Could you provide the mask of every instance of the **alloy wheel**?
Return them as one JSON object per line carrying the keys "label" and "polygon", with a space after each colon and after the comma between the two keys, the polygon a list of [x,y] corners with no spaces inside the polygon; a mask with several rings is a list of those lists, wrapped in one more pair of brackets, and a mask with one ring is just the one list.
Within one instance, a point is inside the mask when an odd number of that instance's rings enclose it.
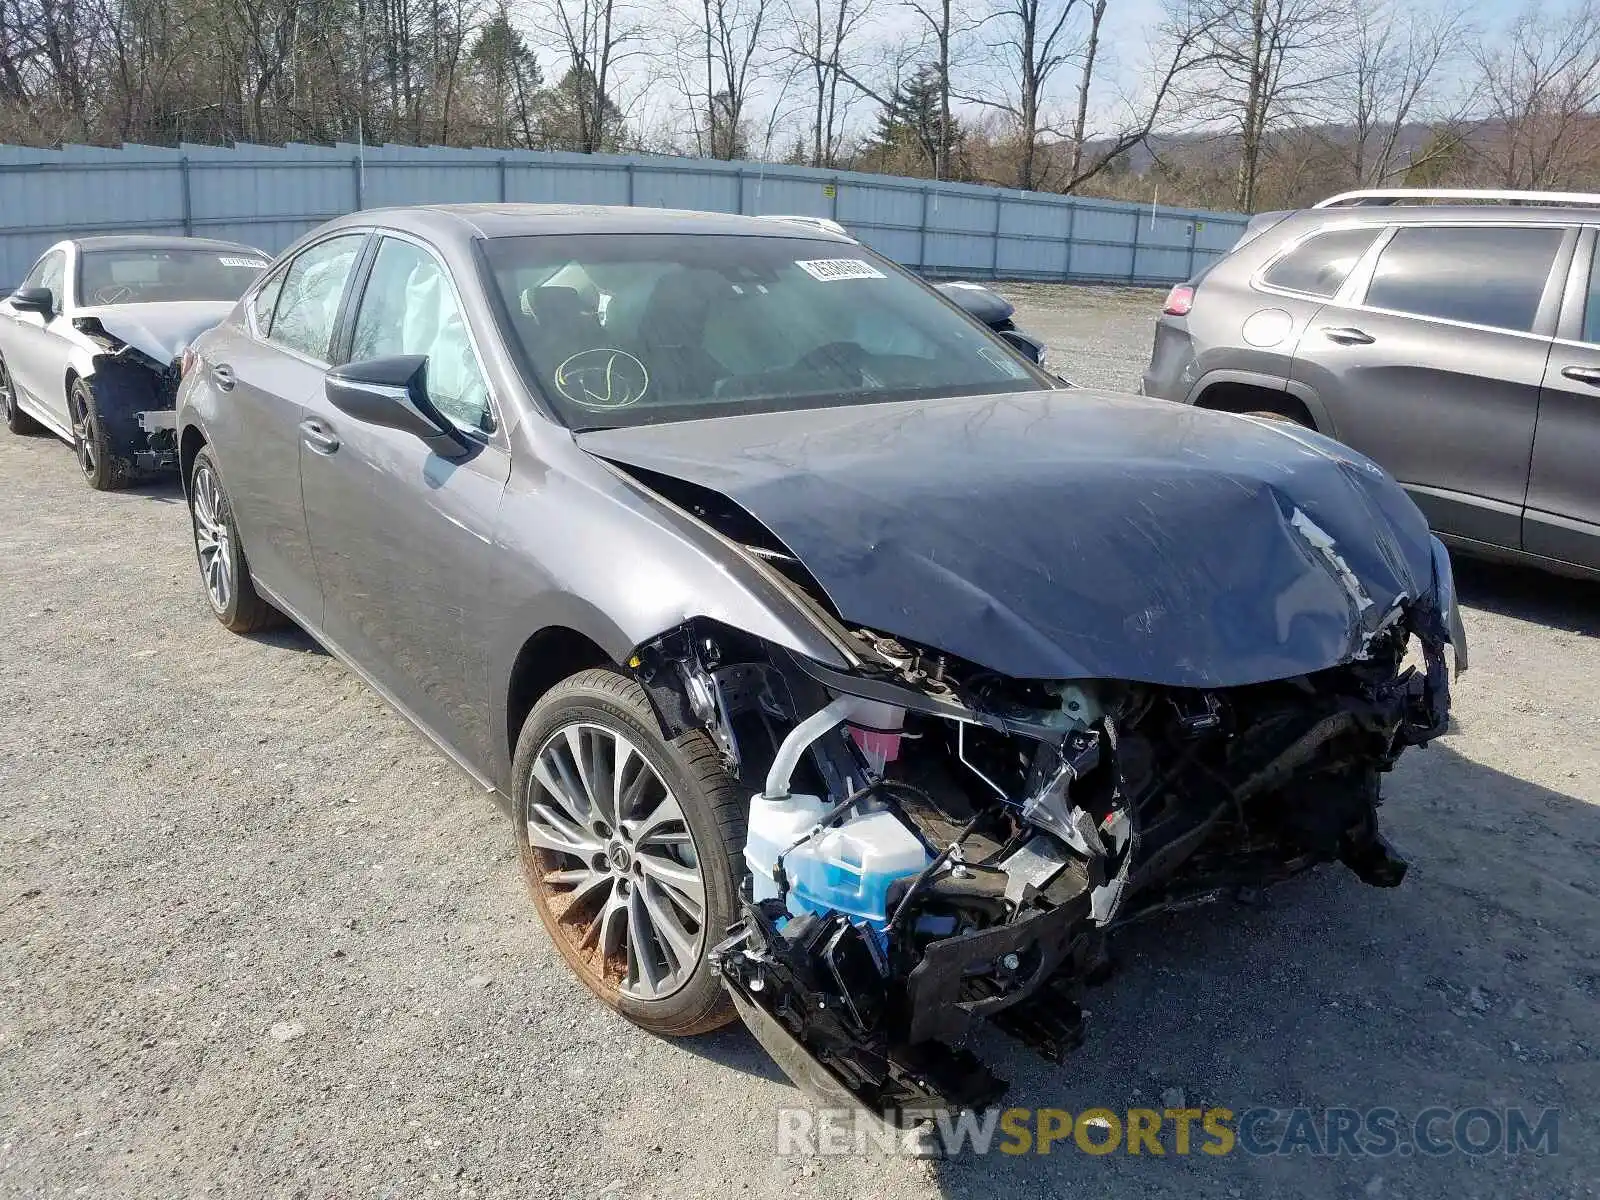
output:
{"label": "alloy wheel", "polygon": [[232,535],[226,518],[227,506],[225,497],[216,474],[208,465],[202,464],[195,473],[192,484],[192,507],[195,541],[201,571],[208,598],[216,613],[225,613],[231,596],[233,563]]}
{"label": "alloy wheel", "polygon": [[75,387],[71,396],[71,413],[74,448],[84,475],[92,479],[95,474],[97,464],[94,447],[95,430],[93,413],[88,401],[79,388]]}
{"label": "alloy wheel", "polygon": [[3,362],[0,362],[0,417],[4,418],[8,424],[12,422],[15,403],[13,396],[12,383],[8,371]]}
{"label": "alloy wheel", "polygon": [[636,1000],[661,1000],[687,985],[701,959],[705,942],[706,891],[698,854],[678,799],[636,745],[621,733],[599,724],[578,722],[557,729],[537,752],[525,800],[526,831],[532,857],[530,876],[544,895],[560,935],[612,986]]}

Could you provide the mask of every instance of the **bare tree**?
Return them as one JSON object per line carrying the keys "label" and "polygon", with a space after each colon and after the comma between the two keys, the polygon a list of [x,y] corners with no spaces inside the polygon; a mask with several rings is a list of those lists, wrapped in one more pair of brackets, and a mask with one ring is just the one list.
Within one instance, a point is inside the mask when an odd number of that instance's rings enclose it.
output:
{"label": "bare tree", "polygon": [[771,65],[769,10],[769,0],[701,0],[701,22],[698,32],[703,55],[704,89],[698,97],[704,122],[696,121],[696,138],[703,156],[728,160],[747,155],[742,133],[753,88]]}
{"label": "bare tree", "polygon": [[1271,132],[1308,121],[1346,69],[1336,53],[1347,28],[1348,0],[1176,0],[1175,18],[1181,23],[1205,30],[1201,47],[1207,68],[1191,95],[1197,121],[1220,122],[1231,129],[1239,147],[1233,202],[1242,210],[1252,210]]}
{"label": "bare tree", "polygon": [[[1000,0],[984,22],[989,32],[988,49],[997,58],[1003,81],[997,95],[971,92],[960,94],[964,101],[1003,112],[1015,130],[1018,143],[1015,185],[1028,190],[1040,186],[1038,145],[1047,88],[1053,76],[1079,51],[1071,21],[1080,8],[1092,23],[1092,34],[1098,36],[1098,17],[1104,13],[1105,0]],[[1084,55],[1087,71],[1092,74],[1092,55]]]}
{"label": "bare tree", "polygon": [[1507,187],[1552,188],[1594,178],[1600,156],[1600,132],[1595,111],[1600,105],[1600,14],[1592,0],[1581,0],[1564,13],[1550,14],[1534,4],[1514,21],[1508,36],[1478,44],[1472,52],[1481,82],[1486,127],[1475,140],[1478,155],[1497,183]]}
{"label": "bare tree", "polygon": [[583,153],[597,153],[609,148],[610,136],[615,127],[615,103],[610,93],[619,64],[640,51],[644,33],[626,0],[544,0],[543,28],[561,48],[569,63],[563,82],[557,85],[570,108],[571,148]]}
{"label": "bare tree", "polygon": [[[1424,164],[1415,154],[1402,154],[1402,140],[1408,126],[1424,122],[1437,131],[1456,129],[1462,120],[1470,93],[1463,91],[1446,100],[1447,76],[1455,65],[1466,33],[1464,14],[1456,7],[1422,9],[1401,6],[1397,0],[1357,0],[1342,46],[1344,72],[1328,115],[1335,124],[1331,134],[1347,159],[1348,181],[1353,186],[1380,186],[1401,172]],[[1435,145],[1449,145],[1448,138],[1435,138]]]}
{"label": "bare tree", "polygon": [[[1078,179],[1083,165],[1089,108],[1096,66],[1098,58],[1100,29],[1107,9],[1107,0],[1095,0],[1089,16],[1089,28],[1082,53],[1076,112],[1072,133],[1072,153],[1069,173],[1071,178]],[[1153,111],[1150,116],[1152,126],[1159,113]]]}
{"label": "bare tree", "polygon": [[1059,190],[1070,194],[1109,169],[1134,148],[1147,144],[1155,131],[1167,119],[1175,90],[1181,86],[1188,88],[1195,74],[1215,68],[1214,34],[1217,15],[1210,10],[1180,9],[1167,16],[1151,40],[1145,83],[1134,96],[1122,98],[1120,120],[1107,131],[1092,134],[1088,127],[1089,96],[1098,46],[1098,32],[1105,8],[1105,0],[1097,0],[1086,44],[1077,107],[1070,134],[1071,148],[1070,166]]}
{"label": "bare tree", "polygon": [[787,0],[788,51],[803,64],[810,86],[810,166],[834,167],[841,148],[843,125],[853,98],[861,93],[854,86],[847,87],[841,97],[841,86],[853,72],[846,64],[850,46],[873,15],[873,0]]}

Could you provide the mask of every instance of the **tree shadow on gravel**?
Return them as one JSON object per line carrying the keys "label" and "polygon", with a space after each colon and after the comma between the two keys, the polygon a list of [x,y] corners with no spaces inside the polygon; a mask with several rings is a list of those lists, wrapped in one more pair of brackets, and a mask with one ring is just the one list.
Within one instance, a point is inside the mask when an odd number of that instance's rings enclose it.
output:
{"label": "tree shadow on gravel", "polygon": [[309,634],[298,625],[291,621],[279,627],[249,635],[252,641],[278,649],[327,657],[329,652]]}
{"label": "tree shadow on gravel", "polygon": [[1453,562],[1459,594],[1466,604],[1499,614],[1590,637],[1600,636],[1600,582],[1566,578],[1532,568],[1455,556]]}
{"label": "tree shadow on gravel", "polygon": [[776,1083],[789,1083],[788,1079],[744,1025],[737,1021],[719,1030],[689,1038],[666,1039],[673,1048],[684,1050],[719,1066]]}
{"label": "tree shadow on gravel", "polygon": [[124,494],[136,496],[165,504],[185,505],[186,501],[179,479],[175,473],[141,480],[124,489]]}

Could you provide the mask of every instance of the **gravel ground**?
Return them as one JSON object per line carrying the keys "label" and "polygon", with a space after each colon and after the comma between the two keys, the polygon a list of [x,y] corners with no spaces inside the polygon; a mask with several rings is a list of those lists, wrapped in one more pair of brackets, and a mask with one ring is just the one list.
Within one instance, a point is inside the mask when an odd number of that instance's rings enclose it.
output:
{"label": "gravel ground", "polygon": [[[89,494],[66,448],[47,438],[2,438],[0,464],[8,515],[0,539],[0,1193],[10,1196],[759,1196],[1442,1197],[1587,1196],[1600,1178],[1600,783],[1600,589],[1507,570],[1462,566],[1474,667],[1458,684],[1458,731],[1404,761],[1388,785],[1387,825],[1415,860],[1404,888],[1379,892],[1332,868],[1278,889],[1262,907],[1197,910],[1138,929],[1120,947],[1126,969],[1093,996],[1088,1043],[1059,1068],[986,1034],[977,1050],[1013,1081],[1008,1103],[1079,1110],[1171,1103],[1228,1106],[1559,1107],[1559,1153],[1549,1157],[1090,1157],[1077,1151],[926,1162],[874,1155],[821,1158],[775,1154],[776,1110],[800,1099],[741,1028],[669,1044],[611,1017],[570,977],[534,919],[513,859],[509,825],[496,805],[341,667],[299,634],[237,639],[215,624],[200,593],[176,488]],[[1022,322],[1048,338],[1068,374],[1086,383],[1130,384],[1144,359],[1155,295],[1027,287]]]}

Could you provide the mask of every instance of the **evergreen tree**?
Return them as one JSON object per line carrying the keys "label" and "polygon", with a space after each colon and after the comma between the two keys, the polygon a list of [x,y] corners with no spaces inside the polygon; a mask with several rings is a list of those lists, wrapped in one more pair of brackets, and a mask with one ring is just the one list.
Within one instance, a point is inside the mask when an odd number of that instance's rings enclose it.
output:
{"label": "evergreen tree", "polygon": [[[925,64],[898,85],[888,104],[880,112],[869,152],[887,169],[926,174],[932,174],[941,142],[941,87],[937,64]],[[945,144],[950,147],[952,163],[957,157],[956,148],[960,145],[962,133],[959,123],[952,117]]]}

